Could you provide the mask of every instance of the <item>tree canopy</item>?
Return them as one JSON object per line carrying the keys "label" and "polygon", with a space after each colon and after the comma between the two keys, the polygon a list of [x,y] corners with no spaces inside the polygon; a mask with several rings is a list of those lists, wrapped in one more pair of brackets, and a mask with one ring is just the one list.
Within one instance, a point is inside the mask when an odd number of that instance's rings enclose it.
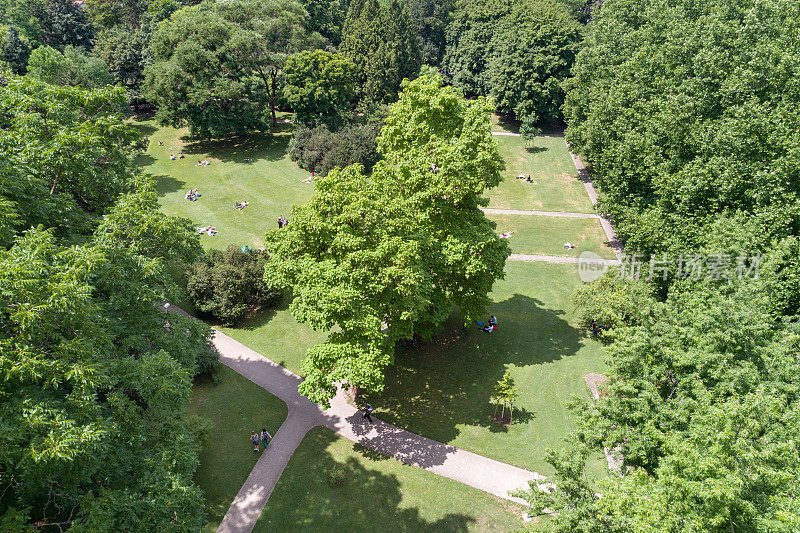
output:
{"label": "tree canopy", "polygon": [[403,79],[414,79],[419,73],[421,59],[418,39],[413,29],[407,8],[397,0],[392,0],[385,7],[376,0],[353,0],[350,5],[343,31],[342,42],[338,51],[355,65],[355,85],[359,100],[368,103],[389,103],[395,101]]}
{"label": "tree canopy", "polygon": [[91,91],[10,77],[0,89],[0,106],[4,109],[0,138],[4,157],[0,165],[0,421],[0,523],[15,530],[69,528],[91,531],[150,529],[168,531],[195,530],[202,526],[203,499],[192,479],[197,463],[197,440],[182,413],[194,374],[213,370],[217,355],[209,343],[210,330],[200,323],[178,316],[168,316],[156,305],[175,294],[166,266],[168,261],[193,259],[199,252],[199,241],[190,223],[161,215],[153,182],[134,173],[130,163],[141,138],[116,112],[123,93],[117,87]]}
{"label": "tree canopy", "polygon": [[567,5],[559,0],[461,0],[456,2],[453,19],[447,30],[447,46],[442,67],[454,85],[463,88],[468,95],[490,95],[495,99],[498,111],[505,113],[513,113],[522,118],[534,114],[543,120],[552,122],[560,120],[564,93],[561,84],[568,76],[582,38],[582,29]]}
{"label": "tree canopy", "polygon": [[153,61],[145,70],[145,93],[149,100],[159,105],[158,118],[163,124],[186,124],[195,136],[222,136],[267,128],[270,119],[275,122],[275,111],[280,90],[280,75],[288,56],[319,43],[321,38],[318,34],[308,34],[305,28],[306,13],[295,0],[277,0],[269,2],[250,2],[246,0],[232,0],[203,3],[181,9],[160,25],[152,37],[151,50]]}
{"label": "tree canopy", "polygon": [[577,56],[564,109],[568,124],[567,139],[594,167],[605,198],[602,206],[613,218],[629,249],[649,253],[671,252],[675,247],[702,248],[720,234],[720,224],[747,228],[753,248],[764,247],[771,237],[796,234],[800,225],[800,130],[791,126],[800,120],[800,90],[795,82],[800,68],[800,38],[796,29],[800,21],[795,4],[782,0],[731,2],[720,0],[698,3],[681,1],[668,5],[647,0],[607,1],[590,26],[585,49]]}
{"label": "tree canopy", "polygon": [[353,83],[354,65],[340,55],[320,50],[302,52],[288,59],[284,69],[285,85],[283,91],[284,100],[293,109],[295,116],[295,122],[311,127],[324,124],[332,130],[343,123],[346,113],[350,111],[355,92]]}
{"label": "tree canopy", "polygon": [[494,225],[481,211],[484,190],[498,185],[503,165],[490,132],[488,100],[467,101],[453,88],[443,87],[441,78],[424,76],[413,82],[404,82],[400,100],[392,106],[378,142],[384,159],[378,162],[368,178],[359,164],[333,171],[315,183],[315,191],[309,203],[294,208],[291,225],[267,234],[270,260],[266,268],[266,281],[293,289],[292,315],[316,329],[330,331],[328,342],[311,348],[302,367],[306,375],[300,391],[315,401],[328,402],[339,380],[375,391],[382,388],[384,368],[393,361],[394,342],[416,336],[430,338],[456,306],[469,322],[484,312],[493,282],[502,277],[509,246],[494,233]]}

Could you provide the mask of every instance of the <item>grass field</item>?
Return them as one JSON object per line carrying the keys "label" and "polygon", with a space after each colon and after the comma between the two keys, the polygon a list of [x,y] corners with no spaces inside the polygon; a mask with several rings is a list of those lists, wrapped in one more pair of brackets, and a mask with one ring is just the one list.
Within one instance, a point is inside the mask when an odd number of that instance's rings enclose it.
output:
{"label": "grass field", "polygon": [[[294,531],[378,532],[391,531],[481,532],[514,530],[522,526],[521,509],[514,504],[457,482],[376,454],[337,436],[329,429],[317,428],[309,433],[295,452],[255,527],[254,532]],[[341,472],[343,482],[339,487],[330,484],[328,474],[333,470]]]}
{"label": "grass field", "polygon": [[[543,460],[546,449],[563,447],[562,439],[575,428],[565,405],[572,397],[589,398],[589,393],[582,376],[589,372],[603,372],[605,368],[599,343],[584,336],[574,327],[575,317],[568,299],[580,282],[574,265],[510,262],[506,266],[506,279],[495,284],[490,311],[498,317],[500,329],[489,335],[471,326],[463,338],[460,319],[453,317],[445,331],[428,344],[399,348],[393,365],[387,371],[385,392],[366,396],[380,418],[416,433],[495,459],[546,474],[553,470]],[[490,401],[493,386],[506,369],[510,369],[520,391],[520,401],[515,405],[514,424],[509,427],[492,422],[493,406]],[[603,475],[603,467],[599,457],[589,463],[591,473]]]}
{"label": "grass field", "polygon": [[[291,133],[291,125],[279,125],[276,134],[254,134],[245,138],[213,142],[190,142],[187,129],[159,128],[153,120],[134,122],[150,139],[149,150],[137,160],[141,168],[155,177],[164,213],[191,219],[196,226],[215,226],[219,232],[215,237],[203,236],[204,247],[213,248],[224,248],[230,243],[261,248],[267,230],[277,226],[277,217],[281,215],[289,217],[291,205],[305,201],[313,191],[313,185],[301,181],[309,176],[292,161],[286,152]],[[194,202],[185,199],[186,192],[197,187],[202,196]],[[250,205],[242,211],[233,210],[233,204],[247,200]],[[169,160],[171,154],[177,155],[182,152],[185,159]],[[210,166],[197,166],[198,160],[210,160]],[[245,158],[251,159],[252,163],[244,163]]]}
{"label": "grass field", "polygon": [[[499,144],[499,151],[506,163],[506,170],[503,174],[504,179],[498,187],[490,191],[490,207],[494,208],[593,213],[594,210],[567,150],[563,137],[537,137],[530,151],[526,150],[525,142],[521,137],[503,136],[495,136]],[[520,174],[531,175],[533,183],[517,179]]]}
{"label": "grass field", "polygon": [[[486,216],[496,222],[498,233],[513,231],[514,233],[508,240],[513,253],[526,254],[539,254],[578,257],[581,252],[588,251],[599,254],[602,258],[615,259],[614,252],[607,243],[607,238],[598,219],[518,215],[488,214]],[[578,245],[575,249],[568,251],[563,246],[566,241]]]}
{"label": "grass field", "polygon": [[210,421],[210,430],[200,452],[200,464],[195,479],[205,494],[208,519],[207,531],[215,531],[233,499],[255,464],[259,456],[253,450],[249,440],[251,431],[265,427],[273,435],[288,414],[285,403],[271,395],[258,386],[221,364],[217,384],[201,383],[194,385],[188,412],[202,417]]}
{"label": "grass field", "polygon": [[[473,328],[462,338],[460,320],[454,316],[436,340],[415,348],[399,346],[395,366],[388,368],[385,393],[368,397],[381,417],[411,431],[506,462],[547,474],[552,470],[542,461],[546,448],[558,448],[574,426],[564,405],[572,396],[588,397],[583,374],[604,371],[600,344],[584,337],[575,327],[569,297],[579,282],[574,265],[508,262],[505,280],[495,283],[492,311],[500,320],[500,330],[488,336]],[[352,445],[320,429],[306,439],[284,474],[256,530],[328,529],[338,531],[385,529],[387,524],[400,524],[402,530],[503,530],[521,525],[506,503],[451,481],[378,456],[352,449]],[[301,182],[308,174],[291,162],[286,152],[290,125],[275,133],[219,142],[192,143],[184,130],[157,128],[151,120],[135,123],[152,138],[147,153],[138,159],[143,169],[156,177],[165,213],[190,218],[196,226],[214,225],[219,231],[218,237],[202,237],[205,247],[222,248],[231,243],[259,247],[278,215],[290,216],[291,205],[305,201],[312,194],[312,185]],[[217,524],[257,459],[248,446],[249,431],[266,423],[271,431],[276,429],[287,413],[283,403],[226,368],[222,368],[219,385],[196,385],[190,411],[213,420],[211,436],[203,450],[197,478],[207,497],[211,530]],[[539,137],[530,152],[519,137],[499,136],[497,141],[508,168],[501,186],[491,192],[490,207],[590,213],[594,212],[561,137]],[[507,215],[489,215],[498,222],[498,232],[515,230],[510,242],[514,252],[568,255],[562,246],[567,240],[579,245],[575,254],[588,249],[608,258],[614,257],[596,220]],[[306,349],[327,336],[294,321],[285,302],[238,327],[222,331],[298,374]],[[507,367],[512,371],[522,396],[515,408],[515,424],[508,428],[492,421],[491,389]],[[335,490],[319,475],[323,465],[341,464],[352,481]],[[591,474],[604,475],[601,458],[595,456],[588,465]],[[184,200],[185,191],[196,186],[203,196],[195,203]],[[514,124],[497,120],[497,131],[513,131]],[[534,184],[514,179],[520,171],[533,176]],[[243,211],[233,211],[233,203],[246,200],[251,204]],[[187,158],[170,162],[169,155],[183,151]],[[197,159],[212,161],[209,167],[196,167]]]}

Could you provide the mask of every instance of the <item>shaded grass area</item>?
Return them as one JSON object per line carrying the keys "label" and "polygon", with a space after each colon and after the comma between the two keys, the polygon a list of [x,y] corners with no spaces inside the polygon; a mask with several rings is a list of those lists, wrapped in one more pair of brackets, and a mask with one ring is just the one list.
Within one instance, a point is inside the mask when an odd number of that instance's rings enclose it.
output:
{"label": "shaded grass area", "polygon": [[314,331],[308,325],[297,322],[289,310],[288,296],[277,307],[263,311],[256,316],[248,320],[241,326],[234,328],[218,328],[223,332],[263,355],[285,367],[296,374],[303,375],[300,366],[306,354],[306,350],[312,346],[324,342],[327,338],[327,333]]}
{"label": "shaded grass area", "polygon": [[[508,240],[513,253],[526,254],[539,254],[578,257],[581,252],[588,251],[596,253],[604,258],[614,259],[615,255],[608,242],[599,220],[595,219],[520,215],[487,214],[487,217],[496,222],[498,233],[513,231],[514,233]],[[563,247],[565,242],[570,242],[578,246],[570,251]]]}
{"label": "shaded grass area", "polygon": [[[257,134],[224,140],[195,142],[189,139],[187,129],[156,127],[153,120],[134,122],[136,126],[149,134],[150,142],[147,152],[137,159],[142,170],[155,176],[162,207],[165,213],[191,219],[196,227],[214,225],[219,232],[216,237],[202,236],[203,244],[208,248],[224,248],[230,243],[258,248],[263,246],[266,231],[277,226],[277,216],[290,217],[290,206],[303,202],[311,196],[314,185],[302,182],[309,174],[291,161],[286,150],[291,136],[291,125],[278,125],[275,133]],[[202,196],[194,202],[185,199],[186,192],[197,187]],[[234,203],[248,201],[250,205],[241,211],[233,210]],[[170,160],[170,154],[177,155],[182,152],[185,159]],[[210,166],[197,166],[198,160],[209,160]]]}
{"label": "shaded grass area", "polygon": [[[492,296],[494,303],[489,310],[499,318],[499,330],[489,335],[472,325],[462,332],[462,321],[456,315],[450,319],[444,332],[428,343],[398,348],[394,365],[388,368],[384,393],[367,396],[380,418],[421,435],[508,463],[545,474],[553,473],[544,459],[546,449],[564,447],[563,439],[576,427],[565,405],[572,397],[590,398],[583,376],[589,372],[601,373],[606,369],[600,343],[586,337],[577,328],[568,298],[580,282],[574,265],[510,262],[506,266],[507,279],[496,284]],[[514,409],[514,424],[509,427],[493,421],[492,389],[507,368],[520,388],[520,398]],[[589,472],[603,476],[605,471],[599,456],[589,460]]]}
{"label": "shaded grass area", "polygon": [[[537,137],[530,150],[526,150],[526,143],[521,137],[497,136],[500,154],[506,163],[506,169],[503,175],[504,179],[497,188],[490,191],[490,207],[496,208],[593,213],[594,210],[567,150],[563,137]],[[531,175],[533,183],[517,179],[520,174]]]}
{"label": "shaded grass area", "polygon": [[210,421],[210,429],[199,455],[200,465],[195,475],[195,480],[204,492],[208,522],[206,527],[207,531],[215,531],[231,503],[255,464],[259,455],[253,451],[250,441],[250,431],[265,427],[273,436],[286,417],[287,408],[285,403],[227,367],[220,365],[217,384],[209,382],[197,383],[193,386],[191,400],[187,410],[190,415],[197,415]]}
{"label": "shaded grass area", "polygon": [[[318,428],[308,433],[288,464],[254,530],[258,532],[287,531],[335,531],[350,532],[417,531],[456,532],[477,531],[510,531],[522,526],[520,506],[473,488],[369,451],[338,436],[328,429]],[[342,483],[337,486],[330,482],[329,475],[333,470],[340,473]]]}

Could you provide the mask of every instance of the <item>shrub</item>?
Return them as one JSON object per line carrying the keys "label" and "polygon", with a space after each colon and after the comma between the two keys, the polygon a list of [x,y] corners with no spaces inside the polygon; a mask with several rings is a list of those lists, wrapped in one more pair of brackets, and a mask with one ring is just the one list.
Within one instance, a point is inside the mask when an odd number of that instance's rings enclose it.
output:
{"label": "shrub", "polygon": [[342,486],[345,482],[347,476],[345,470],[340,466],[334,466],[329,468],[326,472],[326,478],[330,486],[334,487],[338,487]]}
{"label": "shrub", "polygon": [[245,252],[235,245],[231,245],[224,252],[217,250],[210,251],[188,269],[187,274],[188,279],[187,290],[191,302],[200,313],[210,316],[226,325],[234,325],[241,322],[246,316],[249,309],[275,304],[281,295],[280,291],[268,288],[264,281],[264,265],[267,258],[265,253],[252,251]]}
{"label": "shrub", "polygon": [[324,176],[335,167],[343,168],[355,163],[361,163],[368,173],[380,157],[377,151],[377,136],[380,129],[374,125],[359,125],[346,127],[336,132],[332,132],[323,126],[311,129],[303,127],[297,128],[290,143],[290,154],[293,160],[298,162],[300,167],[320,175]]}

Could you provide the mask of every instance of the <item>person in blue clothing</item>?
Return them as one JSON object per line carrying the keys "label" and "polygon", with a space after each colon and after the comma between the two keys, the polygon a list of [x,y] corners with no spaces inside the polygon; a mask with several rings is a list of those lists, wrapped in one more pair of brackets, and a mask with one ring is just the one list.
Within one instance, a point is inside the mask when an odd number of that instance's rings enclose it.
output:
{"label": "person in blue clothing", "polygon": [[374,423],[371,417],[372,411],[373,413],[373,408],[370,404],[366,404],[364,408],[363,409],[363,413],[362,418],[364,418],[368,419],[370,423]]}
{"label": "person in blue clothing", "polygon": [[258,435],[255,431],[251,431],[251,443],[252,441],[254,447],[254,451],[259,451],[259,444],[260,440]]}

